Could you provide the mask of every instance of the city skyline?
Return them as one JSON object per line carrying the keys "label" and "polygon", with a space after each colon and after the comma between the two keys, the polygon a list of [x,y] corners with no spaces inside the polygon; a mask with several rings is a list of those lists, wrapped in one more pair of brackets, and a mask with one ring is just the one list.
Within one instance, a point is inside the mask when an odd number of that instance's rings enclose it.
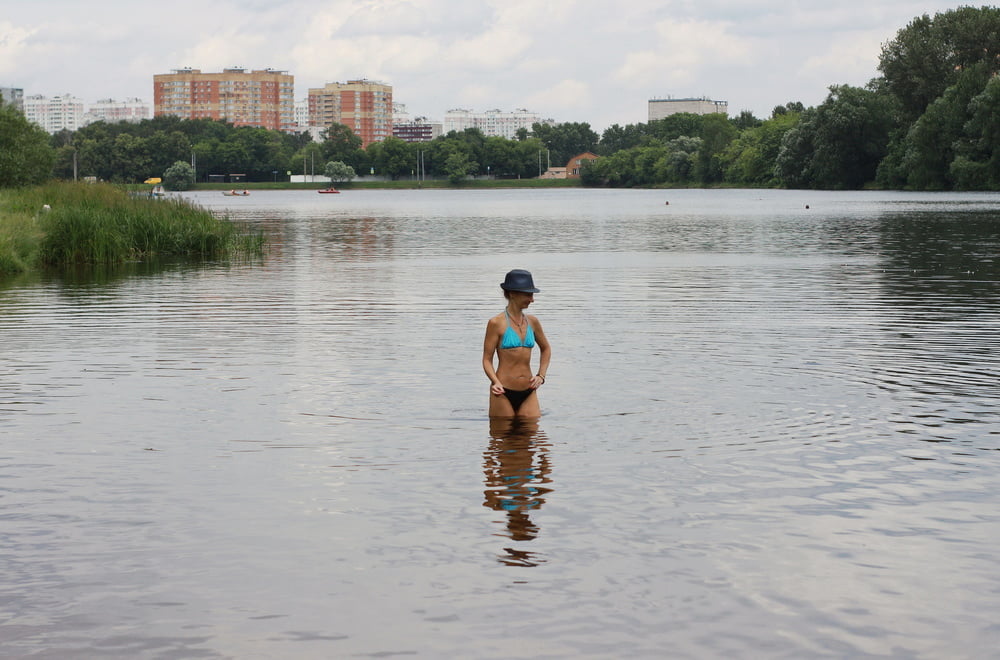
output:
{"label": "city skyline", "polygon": [[[19,87],[27,94],[73,95],[89,101],[101,98],[153,98],[152,74],[188,67],[216,70],[237,66],[286,70],[295,74],[296,100],[308,89],[337,81],[365,78],[393,85],[395,99],[408,105],[414,115],[442,118],[452,108],[525,108],[560,121],[588,122],[598,133],[611,124],[645,123],[649,98],[709,97],[728,101],[730,117],[746,109],[765,119],[773,106],[796,100],[814,106],[824,99],[831,84],[863,85],[877,74],[879,48],[917,15],[945,11],[963,3],[879,0],[859,5],[841,0],[788,3],[769,0],[751,3],[638,0],[619,6],[585,0],[566,0],[538,5],[517,0],[471,5],[453,0],[430,0],[419,3],[396,0],[335,0],[319,7],[296,0],[277,5],[253,0],[204,4],[182,0],[153,15],[117,0],[104,0],[99,11],[61,0],[20,3],[3,0],[4,12],[0,13],[0,86]],[[111,10],[116,21],[100,19]]]}

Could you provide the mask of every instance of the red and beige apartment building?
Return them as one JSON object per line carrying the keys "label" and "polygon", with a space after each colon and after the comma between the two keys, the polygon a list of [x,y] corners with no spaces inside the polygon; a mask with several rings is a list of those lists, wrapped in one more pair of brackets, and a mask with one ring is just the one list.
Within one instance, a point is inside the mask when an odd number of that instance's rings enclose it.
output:
{"label": "red and beige apartment building", "polygon": [[309,88],[308,93],[308,111],[310,127],[328,128],[336,122],[347,126],[362,139],[362,146],[367,147],[370,143],[382,141],[393,135],[393,115],[392,86],[362,78],[344,83],[328,83],[321,88]]}
{"label": "red and beige apartment building", "polygon": [[170,74],[154,74],[154,116],[171,115],[187,119],[199,119],[203,118],[228,121],[236,126],[258,127],[293,133],[300,131],[295,119],[294,98],[294,76],[274,69],[248,70],[241,68],[228,68],[219,73],[204,73],[198,69],[185,68],[173,70]]}

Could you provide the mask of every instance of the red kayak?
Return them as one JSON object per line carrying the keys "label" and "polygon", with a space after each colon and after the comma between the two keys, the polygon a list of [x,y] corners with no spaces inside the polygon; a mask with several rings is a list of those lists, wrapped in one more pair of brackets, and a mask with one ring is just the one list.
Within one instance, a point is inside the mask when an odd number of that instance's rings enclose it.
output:
{"label": "red kayak", "polygon": [[325,189],[320,189],[316,192],[323,194],[328,194],[335,193],[339,195],[340,191],[333,188],[329,188]]}

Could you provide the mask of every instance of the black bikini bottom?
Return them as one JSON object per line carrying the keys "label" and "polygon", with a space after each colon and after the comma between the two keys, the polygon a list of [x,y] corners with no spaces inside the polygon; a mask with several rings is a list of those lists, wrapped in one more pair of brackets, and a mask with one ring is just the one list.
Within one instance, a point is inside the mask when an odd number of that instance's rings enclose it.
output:
{"label": "black bikini bottom", "polygon": [[504,394],[510,402],[515,413],[516,413],[524,402],[535,390],[531,389],[523,390],[515,390],[505,389]]}

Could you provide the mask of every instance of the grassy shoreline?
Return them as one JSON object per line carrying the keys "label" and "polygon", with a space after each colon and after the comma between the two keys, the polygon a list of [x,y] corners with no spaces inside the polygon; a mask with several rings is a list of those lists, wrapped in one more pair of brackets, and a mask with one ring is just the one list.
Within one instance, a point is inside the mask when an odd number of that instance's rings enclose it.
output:
{"label": "grassy shoreline", "polygon": [[[339,182],[332,185],[339,190],[417,189],[449,189],[458,190],[481,189],[544,188],[583,188],[579,179],[470,179],[455,185],[444,179],[419,181],[411,180],[385,181],[372,181],[356,180],[349,182]],[[254,190],[314,190],[329,187],[329,183],[316,181],[303,183],[280,182],[218,183],[196,183],[191,190],[204,191],[241,189]],[[149,190],[149,185],[129,185],[129,189],[142,190]]]}
{"label": "grassy shoreline", "polygon": [[107,184],[70,183],[50,183],[40,187],[0,190],[0,275],[23,273],[48,268],[83,264],[92,265],[116,264],[162,256],[190,255],[211,258],[222,258],[239,254],[260,254],[263,248],[263,238],[182,199],[168,198],[130,197],[125,189]]}

